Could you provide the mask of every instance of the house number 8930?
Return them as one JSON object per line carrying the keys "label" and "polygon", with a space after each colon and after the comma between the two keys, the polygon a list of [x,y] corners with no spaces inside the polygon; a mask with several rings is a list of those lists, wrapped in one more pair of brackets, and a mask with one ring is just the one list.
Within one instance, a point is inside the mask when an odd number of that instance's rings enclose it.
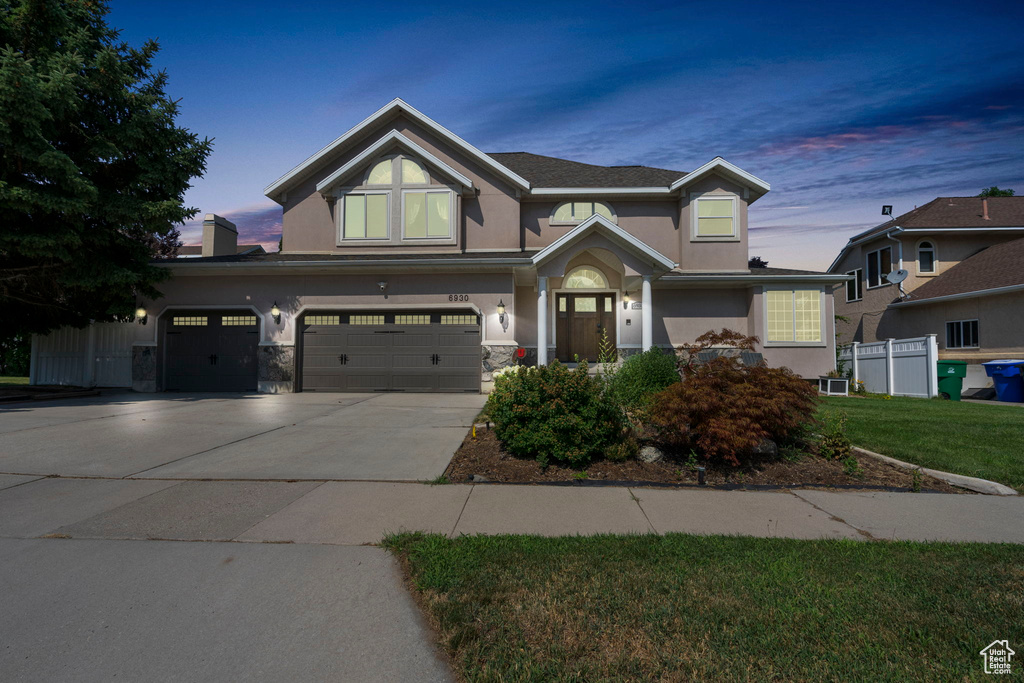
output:
{"label": "house number 8930", "polygon": [[469,295],[461,294],[449,294],[449,302],[467,302],[469,299]]}

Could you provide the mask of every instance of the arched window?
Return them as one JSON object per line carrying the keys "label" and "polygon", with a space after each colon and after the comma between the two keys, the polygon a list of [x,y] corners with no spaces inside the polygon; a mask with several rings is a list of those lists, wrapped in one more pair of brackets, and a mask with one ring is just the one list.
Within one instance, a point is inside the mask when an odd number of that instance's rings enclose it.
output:
{"label": "arched window", "polygon": [[454,239],[454,219],[456,203],[453,191],[447,185],[431,184],[431,177],[425,166],[417,160],[400,153],[373,162],[365,173],[363,186],[338,193],[339,230],[341,241],[370,240],[399,241],[450,241]]}
{"label": "arched window", "polygon": [[564,202],[557,205],[551,215],[550,224],[573,224],[580,223],[596,213],[603,216],[613,222],[617,221],[610,205],[604,202]]}
{"label": "arched window", "polygon": [[593,268],[583,266],[573,270],[566,276],[563,284],[563,288],[568,289],[608,289],[607,281],[601,272]]}
{"label": "arched window", "polygon": [[936,272],[936,251],[934,245],[931,241],[923,241],[918,244],[918,252],[917,265],[918,273],[923,274],[931,274]]}

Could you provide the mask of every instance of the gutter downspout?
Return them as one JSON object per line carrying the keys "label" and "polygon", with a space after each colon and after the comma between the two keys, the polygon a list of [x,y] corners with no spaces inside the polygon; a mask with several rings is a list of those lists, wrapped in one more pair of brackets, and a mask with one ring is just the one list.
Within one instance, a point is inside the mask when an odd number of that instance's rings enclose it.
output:
{"label": "gutter downspout", "polygon": [[895,235],[900,235],[904,232],[902,227],[898,226],[886,233],[886,237],[898,244],[898,269],[903,271],[903,244],[901,240],[892,236]]}

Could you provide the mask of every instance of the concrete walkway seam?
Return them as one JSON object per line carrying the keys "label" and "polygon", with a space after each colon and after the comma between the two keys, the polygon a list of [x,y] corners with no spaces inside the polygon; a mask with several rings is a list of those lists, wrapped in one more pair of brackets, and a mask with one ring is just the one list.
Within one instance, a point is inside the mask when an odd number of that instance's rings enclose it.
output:
{"label": "concrete walkway seam", "polygon": [[646,511],[643,507],[641,499],[639,498],[631,487],[627,487],[627,490],[631,498],[637,505],[643,514],[650,528],[650,532],[661,535],[654,525]]}
{"label": "concrete walkway seam", "polygon": [[858,527],[843,518],[837,516],[828,510],[801,496],[799,490],[792,490],[788,492],[801,501],[815,509],[827,515],[832,519],[852,529],[866,539],[873,541],[880,540],[868,531]]}
{"label": "concrete walkway seam", "polygon": [[286,427],[288,425],[280,425],[280,426],[255,434],[250,435],[228,442],[194,453],[177,458],[161,464],[146,468],[142,470],[124,476],[122,479],[130,479],[146,472],[166,466],[190,458],[205,454],[218,449],[277,431]]}
{"label": "concrete walkway seam", "polygon": [[950,473],[926,468],[877,453],[858,447],[853,447],[853,451],[863,455],[869,456],[891,465],[908,470],[917,470],[927,475],[946,482],[952,485],[990,495],[1013,496],[1019,495],[1015,489],[989,480]]}

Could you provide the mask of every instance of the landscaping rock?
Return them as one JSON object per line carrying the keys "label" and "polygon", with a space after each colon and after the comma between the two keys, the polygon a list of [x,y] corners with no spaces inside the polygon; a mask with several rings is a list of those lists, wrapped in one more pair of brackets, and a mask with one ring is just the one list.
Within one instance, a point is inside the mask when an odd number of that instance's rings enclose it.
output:
{"label": "landscaping rock", "polygon": [[646,463],[654,463],[663,461],[665,457],[663,452],[653,446],[644,446],[640,451],[638,455],[639,460]]}
{"label": "landscaping rock", "polygon": [[773,458],[778,456],[778,447],[776,443],[770,439],[766,439],[759,444],[753,451],[753,455]]}
{"label": "landscaping rock", "polygon": [[488,478],[481,475],[476,474],[472,474],[468,476],[468,481],[474,483],[485,483],[490,481]]}

